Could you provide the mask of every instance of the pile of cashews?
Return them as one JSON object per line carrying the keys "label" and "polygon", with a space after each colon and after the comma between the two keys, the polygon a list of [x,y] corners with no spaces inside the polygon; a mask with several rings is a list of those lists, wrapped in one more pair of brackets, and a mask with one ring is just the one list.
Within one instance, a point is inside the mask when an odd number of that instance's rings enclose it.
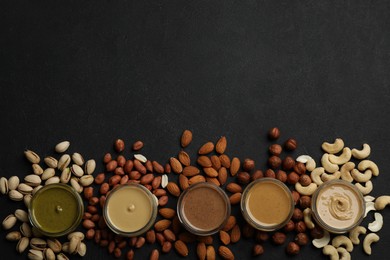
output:
{"label": "pile of cashews", "polygon": [[[306,164],[306,170],[310,172],[310,176],[313,182],[305,187],[297,181],[295,188],[300,194],[311,196],[321,184],[334,179],[341,179],[354,184],[363,194],[366,205],[366,209],[364,217],[366,217],[369,211],[376,211],[383,210],[386,206],[390,204],[390,196],[386,195],[375,198],[372,196],[368,195],[373,189],[373,185],[371,181],[372,176],[379,176],[379,168],[374,162],[368,159],[371,152],[370,146],[365,143],[361,149],[345,147],[344,142],[341,138],[336,138],[333,143],[325,142],[321,145],[324,152],[321,159],[321,166],[317,167],[314,159],[308,155],[302,155],[297,157],[296,161]],[[379,212],[374,212],[374,221],[368,224],[368,230],[372,232],[367,234],[367,229],[362,226],[358,226],[349,232],[348,236],[344,235],[338,235],[331,239],[331,235],[325,229],[323,238],[313,239],[312,244],[318,248],[322,248],[323,254],[328,255],[331,260],[344,260],[351,259],[351,253],[355,245],[360,245],[359,235],[365,235],[363,242],[363,249],[366,254],[371,255],[371,244],[379,241],[379,236],[374,232],[378,232],[383,226],[383,217]],[[316,227],[311,218],[311,208],[306,208],[303,213],[304,215],[304,222],[309,229]],[[353,158],[360,161],[356,167],[355,163],[350,160]]]}

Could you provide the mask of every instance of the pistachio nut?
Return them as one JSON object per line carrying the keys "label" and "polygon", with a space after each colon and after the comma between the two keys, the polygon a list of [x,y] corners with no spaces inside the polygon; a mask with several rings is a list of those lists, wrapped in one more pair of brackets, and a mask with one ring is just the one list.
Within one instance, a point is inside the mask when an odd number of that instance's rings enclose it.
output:
{"label": "pistachio nut", "polygon": [[58,176],[54,176],[52,177],[47,180],[46,179],[45,185],[56,183],[59,183],[60,182],[60,178]]}
{"label": "pistachio nut", "polygon": [[93,171],[94,173],[96,167],[96,163],[94,159],[91,159],[87,161],[85,165],[85,173],[89,175],[93,174]]}
{"label": "pistachio nut", "polygon": [[83,170],[79,165],[75,164],[74,164],[71,166],[71,170],[73,174],[77,177],[80,177],[84,175],[84,171]]}
{"label": "pistachio nut", "polygon": [[59,170],[63,170],[70,164],[71,160],[71,158],[69,154],[65,154],[61,156],[58,162],[58,168]]}
{"label": "pistachio nut", "polygon": [[12,228],[15,224],[17,221],[17,219],[14,214],[11,214],[6,217],[5,218],[2,223],[2,225],[3,229],[7,230]]}
{"label": "pistachio nut", "polygon": [[68,183],[70,180],[71,176],[71,172],[70,168],[64,168],[61,174],[60,179],[61,183]]}
{"label": "pistachio nut", "polygon": [[21,239],[21,233],[18,231],[13,231],[9,232],[6,236],[6,239],[9,241],[17,241]]}
{"label": "pistachio nut", "polygon": [[19,177],[17,176],[11,176],[8,180],[8,188],[9,190],[13,190],[17,189],[20,182]]}
{"label": "pistachio nut", "polygon": [[49,238],[51,239],[47,239],[47,244],[50,249],[55,253],[57,253],[61,252],[62,248],[62,245],[59,240],[58,240],[54,238]]}
{"label": "pistachio nut", "polygon": [[73,153],[72,155],[72,159],[74,163],[80,166],[82,166],[84,163],[84,159],[82,155],[78,153]]}
{"label": "pistachio nut", "polygon": [[44,163],[45,161],[46,165],[52,168],[57,168],[58,164],[57,158],[56,160],[55,158],[51,156],[48,156],[44,158]]}
{"label": "pistachio nut", "polygon": [[91,185],[94,181],[94,177],[91,175],[85,175],[81,177],[79,181],[80,184],[85,187]]}
{"label": "pistachio nut", "polygon": [[81,241],[78,237],[75,236],[71,238],[69,242],[69,246],[68,253],[71,254],[76,254],[77,252],[77,250]]}
{"label": "pistachio nut", "polygon": [[37,191],[43,187],[42,185],[38,185],[40,186],[36,186],[33,190],[31,194],[34,195]]}
{"label": "pistachio nut", "polygon": [[77,178],[73,177],[72,177],[70,181],[71,186],[77,191],[75,192],[81,193],[83,191],[83,187],[81,186],[80,185]]}
{"label": "pistachio nut", "polygon": [[81,242],[77,250],[77,252],[81,257],[82,255],[82,257],[86,255],[87,248],[85,243],[83,242]]}
{"label": "pistachio nut", "polygon": [[23,236],[26,237],[30,238],[32,235],[32,231],[31,226],[27,223],[29,222],[24,222],[20,227],[20,231]]}
{"label": "pistachio nut", "polygon": [[66,151],[69,147],[70,146],[70,142],[68,141],[63,141],[59,143],[55,146],[55,151],[58,153],[62,153]]}
{"label": "pistachio nut", "polygon": [[79,231],[74,231],[76,232],[73,232],[69,234],[68,233],[67,239],[70,240],[74,237],[78,238],[80,240],[84,240],[85,236],[84,233],[83,233]]}
{"label": "pistachio nut", "polygon": [[30,175],[25,176],[24,180],[26,184],[27,184],[33,187],[37,186],[41,184],[41,180],[40,176],[33,174],[28,174]]}
{"label": "pistachio nut", "polygon": [[69,250],[70,246],[70,242],[66,242],[62,244],[62,251],[65,253],[70,253]]}
{"label": "pistachio nut", "polygon": [[17,219],[22,222],[27,222],[29,221],[28,214],[25,210],[20,209],[16,209],[14,214]]}
{"label": "pistachio nut", "polygon": [[22,237],[18,242],[16,247],[16,251],[21,254],[26,250],[29,245],[29,238],[27,237]]}
{"label": "pistachio nut", "polygon": [[46,248],[47,244],[45,240],[44,239],[33,237],[30,241],[30,247],[37,250],[42,250],[42,251]]}
{"label": "pistachio nut", "polygon": [[24,198],[23,194],[16,190],[12,190],[10,191],[9,191],[8,195],[11,200],[15,201],[19,201],[23,200],[23,196]]}
{"label": "pistachio nut", "polygon": [[41,175],[43,172],[43,171],[42,167],[38,164],[32,164],[33,173],[37,175]]}
{"label": "pistachio nut", "polygon": [[57,256],[57,260],[69,260],[69,259],[65,254],[61,253],[60,252]]}
{"label": "pistachio nut", "polygon": [[41,176],[42,181],[43,180],[46,180],[54,176],[55,176],[55,169],[53,168],[46,168]]}
{"label": "pistachio nut", "polygon": [[43,260],[43,252],[39,250],[34,249],[30,249],[28,253],[28,258],[31,260]]}
{"label": "pistachio nut", "polygon": [[25,150],[27,151],[24,151],[25,156],[28,160],[29,161],[34,164],[38,164],[40,161],[40,157],[34,152],[30,150]]}
{"label": "pistachio nut", "polygon": [[30,186],[24,183],[20,183],[17,188],[18,191],[24,195],[29,194],[31,194],[33,190],[34,189]]}
{"label": "pistachio nut", "polygon": [[43,252],[44,258],[46,260],[55,260],[55,254],[51,248],[45,248]]}
{"label": "pistachio nut", "polygon": [[32,195],[30,194],[26,194],[28,195],[24,195],[23,200],[26,207],[29,208],[32,197]]}
{"label": "pistachio nut", "polygon": [[8,181],[5,177],[1,177],[0,180],[0,193],[4,195],[5,194],[7,194],[9,190],[8,185]]}

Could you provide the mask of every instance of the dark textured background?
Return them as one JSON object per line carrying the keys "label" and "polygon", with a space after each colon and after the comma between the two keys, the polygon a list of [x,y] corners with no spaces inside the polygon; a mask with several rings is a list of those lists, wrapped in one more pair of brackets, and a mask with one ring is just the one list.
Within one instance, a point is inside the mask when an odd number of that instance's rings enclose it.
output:
{"label": "dark textured background", "polygon": [[[188,151],[193,155],[201,143],[226,135],[229,141],[228,154],[255,159],[259,168],[265,168],[267,146],[266,131],[272,126],[279,126],[282,131],[281,142],[291,136],[296,137],[300,145],[294,155],[309,153],[318,160],[321,154],[320,144],[341,136],[349,147],[360,147],[365,141],[372,146],[372,158],[380,167],[382,174],[373,180],[374,188],[373,195],[389,194],[388,154],[390,150],[389,100],[390,96],[390,3],[385,1],[166,1],[70,1],[66,4],[55,1],[0,1],[0,109],[1,113],[0,176],[25,175],[31,171],[22,151],[27,148],[33,149],[43,156],[52,153],[54,146],[59,140],[71,140],[71,152],[78,151],[88,158],[96,158],[99,162],[105,152],[112,150],[112,141],[121,136],[128,144],[141,138],[147,146],[141,152],[149,158],[164,162],[179,151],[178,139],[184,128],[193,130],[195,139]],[[383,212],[385,224],[379,234],[381,241],[374,246],[371,259],[385,259],[390,243],[390,214],[387,208]],[[15,245],[4,240],[6,231],[0,231],[1,259],[16,258]],[[250,258],[252,241],[245,240],[231,247],[238,259]],[[267,242],[262,259],[288,258],[284,252],[284,247],[275,247]],[[113,259],[103,250],[90,242],[86,259]],[[19,206],[2,196],[0,200],[0,214],[1,220]],[[294,259],[325,258],[320,251],[309,245]],[[358,246],[352,254],[354,259],[369,259]],[[145,259],[151,247],[137,251],[137,259]],[[179,258],[173,251],[162,259]],[[190,246],[191,259],[195,259],[194,246]],[[98,162],[98,171],[103,168]]]}

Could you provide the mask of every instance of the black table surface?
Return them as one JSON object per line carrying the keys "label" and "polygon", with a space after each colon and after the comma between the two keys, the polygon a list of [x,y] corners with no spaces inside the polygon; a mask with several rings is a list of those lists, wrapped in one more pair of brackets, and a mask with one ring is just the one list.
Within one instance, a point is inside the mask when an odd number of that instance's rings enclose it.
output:
{"label": "black table surface", "polygon": [[[22,154],[25,149],[32,149],[42,156],[54,154],[53,146],[62,139],[71,141],[70,152],[79,152],[86,158],[94,158],[98,161],[96,173],[103,170],[102,156],[113,151],[112,144],[116,138],[125,139],[128,148],[135,140],[143,140],[145,144],[142,153],[149,158],[163,163],[180,151],[179,138],[184,129],[192,129],[195,141],[186,149],[193,157],[201,144],[207,141],[216,141],[222,134],[228,138],[228,155],[256,159],[256,168],[266,170],[267,149],[270,143],[265,136],[269,127],[278,126],[282,133],[279,144],[289,137],[295,137],[300,147],[290,155],[309,154],[319,162],[322,142],[343,138],[347,146],[360,148],[363,143],[370,143],[372,151],[370,158],[380,167],[381,174],[373,179],[373,197],[389,193],[389,176],[390,126],[389,115],[390,83],[390,1],[177,1],[70,1],[66,4],[55,1],[0,1],[0,109],[1,113],[0,162],[0,175],[7,177],[14,175],[22,176],[31,173],[31,167]],[[386,255],[390,244],[390,209],[381,212],[384,218],[384,227],[379,231],[380,241],[374,245],[371,257],[366,256],[361,245],[355,247],[351,257],[355,259],[389,259]],[[16,254],[15,244],[5,240],[6,231],[0,230],[1,259],[26,258]],[[229,246],[238,259],[250,259],[253,240],[242,239],[239,243]],[[290,259],[284,252],[285,245],[279,247],[267,242],[262,259]],[[91,242],[87,242],[88,252],[84,259],[115,259],[103,249]],[[0,196],[0,219],[24,205],[10,201],[6,196]],[[319,249],[307,244],[295,259],[326,258]],[[136,259],[146,259],[154,246],[148,245],[136,252]],[[179,259],[178,254],[172,251],[160,259]],[[195,259],[195,245],[190,245],[189,259]],[[175,199],[171,197],[169,206],[175,206]],[[364,224],[374,220],[371,213]],[[234,210],[241,222],[241,217],[235,205]],[[132,151],[127,148],[125,154],[131,157]],[[215,236],[215,247],[220,243]]]}

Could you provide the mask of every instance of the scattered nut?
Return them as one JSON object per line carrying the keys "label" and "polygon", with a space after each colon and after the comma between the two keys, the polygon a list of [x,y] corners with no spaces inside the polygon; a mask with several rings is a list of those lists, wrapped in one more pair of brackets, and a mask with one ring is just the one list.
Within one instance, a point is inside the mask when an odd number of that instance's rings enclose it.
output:
{"label": "scattered nut", "polygon": [[362,160],[358,165],[358,169],[363,172],[364,171],[367,169],[370,169],[372,171],[372,175],[377,176],[379,175],[379,169],[378,167],[373,161],[369,160]]}
{"label": "scattered nut", "polygon": [[379,197],[375,200],[375,204],[374,205],[376,210],[383,210],[386,206],[390,204],[390,196],[388,195],[384,195]]}
{"label": "scattered nut", "polygon": [[374,216],[375,220],[372,222],[368,224],[368,229],[373,232],[377,232],[382,228],[383,224],[383,218],[381,214],[379,213],[375,213]]}
{"label": "scattered nut", "polygon": [[341,165],[342,165],[348,162],[351,158],[351,149],[347,147],[343,148],[343,151],[341,155],[337,156],[333,154],[330,154],[329,157],[329,161],[334,164]]}
{"label": "scattered nut", "polygon": [[343,260],[349,260],[351,259],[351,255],[350,254],[345,248],[341,247],[340,247],[336,249],[338,253],[340,258],[338,259]]}
{"label": "scattered nut", "polygon": [[307,207],[309,208],[307,208],[303,211],[303,215],[304,221],[308,229],[312,229],[316,226],[315,225],[312,221],[311,216],[311,212],[312,214],[311,208]]}
{"label": "scattered nut", "polygon": [[323,229],[324,234],[322,238],[320,238],[312,240],[312,244],[317,248],[322,248],[329,244],[330,240],[330,235],[328,231],[324,230]]}
{"label": "scattered nut", "polygon": [[324,246],[322,251],[324,255],[328,255],[330,258],[330,260],[339,260],[339,256],[337,251],[335,247],[331,245],[328,245]]}
{"label": "scattered nut", "polygon": [[334,142],[332,143],[324,142],[322,145],[322,149],[326,152],[330,154],[335,154],[339,152],[343,149],[344,145],[344,141],[340,138],[336,138]]}
{"label": "scattered nut", "polygon": [[371,150],[370,146],[364,142],[362,150],[359,150],[355,148],[352,149],[352,156],[357,159],[363,159],[367,158],[370,154]]}
{"label": "scattered nut", "polygon": [[295,189],[302,195],[307,195],[309,196],[313,194],[317,188],[317,184],[313,183],[312,183],[305,187],[300,184],[302,183],[297,182],[295,185]]}
{"label": "scattered nut", "polygon": [[365,183],[365,186],[361,185],[363,184],[357,183],[354,185],[360,190],[363,195],[367,195],[368,194],[372,191],[373,187],[372,183],[373,182],[369,181]]}
{"label": "scattered nut", "polygon": [[352,243],[356,245],[358,245],[360,243],[359,236],[361,234],[366,234],[366,228],[362,226],[357,226],[349,232],[349,237]]}
{"label": "scattered nut", "polygon": [[363,242],[363,248],[366,254],[371,255],[372,250],[371,249],[371,244],[375,242],[378,242],[380,238],[379,237],[377,234],[373,233],[370,233],[366,235]]}
{"label": "scattered nut", "polygon": [[353,250],[353,246],[352,242],[348,237],[343,235],[341,235],[334,237],[332,240],[332,245],[336,248],[340,247],[341,246],[345,247],[348,252],[352,252]]}
{"label": "scattered nut", "polygon": [[328,153],[324,153],[321,159],[321,163],[324,168],[326,172],[333,173],[334,173],[339,170],[339,166],[337,164],[333,164],[333,163],[329,161],[329,155]]}

